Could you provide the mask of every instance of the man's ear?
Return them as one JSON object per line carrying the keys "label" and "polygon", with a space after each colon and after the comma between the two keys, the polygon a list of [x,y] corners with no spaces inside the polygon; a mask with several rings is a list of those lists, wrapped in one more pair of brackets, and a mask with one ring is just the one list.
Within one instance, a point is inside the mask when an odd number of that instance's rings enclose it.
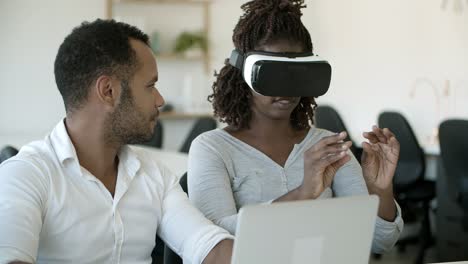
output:
{"label": "man's ear", "polygon": [[121,89],[120,81],[116,78],[111,76],[106,75],[102,75],[98,77],[95,83],[95,91],[98,101],[107,106],[112,108],[116,106],[120,97],[120,93]]}

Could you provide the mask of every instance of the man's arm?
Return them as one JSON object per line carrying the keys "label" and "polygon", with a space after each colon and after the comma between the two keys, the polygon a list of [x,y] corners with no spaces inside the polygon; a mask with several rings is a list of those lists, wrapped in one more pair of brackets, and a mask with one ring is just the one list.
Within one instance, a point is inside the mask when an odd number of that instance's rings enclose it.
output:
{"label": "man's arm", "polygon": [[160,168],[166,189],[162,203],[162,216],[158,228],[158,234],[167,245],[183,258],[184,263],[192,263],[196,264],[205,263],[229,263],[232,250],[232,240],[234,237],[225,230],[215,225],[191,204],[187,196],[179,185],[178,180],[172,173],[162,166]]}
{"label": "man's arm", "polygon": [[229,239],[226,239],[217,244],[210,252],[205,259],[204,258],[203,264],[227,264],[231,263],[232,252],[233,248],[233,240]]}
{"label": "man's arm", "polygon": [[39,237],[42,226],[42,212],[47,199],[47,184],[37,166],[29,162],[17,160],[8,160],[0,165],[0,263],[7,263],[11,262],[16,263],[26,262],[33,263],[35,260],[39,244]]}

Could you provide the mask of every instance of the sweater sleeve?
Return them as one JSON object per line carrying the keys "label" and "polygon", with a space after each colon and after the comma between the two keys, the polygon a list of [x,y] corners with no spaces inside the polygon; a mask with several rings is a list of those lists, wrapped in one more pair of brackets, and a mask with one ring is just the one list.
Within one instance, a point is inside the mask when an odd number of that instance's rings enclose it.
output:
{"label": "sweater sleeve", "polygon": [[205,216],[216,224],[234,234],[236,229],[238,209],[235,202],[232,189],[229,175],[226,164],[222,157],[221,153],[216,149],[205,143],[203,135],[192,142],[189,154],[188,171],[188,187],[189,197],[191,201]]}

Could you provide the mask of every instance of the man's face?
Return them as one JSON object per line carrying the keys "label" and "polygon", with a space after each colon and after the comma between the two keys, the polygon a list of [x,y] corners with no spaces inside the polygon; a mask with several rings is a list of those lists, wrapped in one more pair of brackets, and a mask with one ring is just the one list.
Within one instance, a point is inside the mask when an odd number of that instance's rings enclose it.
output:
{"label": "man's face", "polygon": [[138,67],[133,76],[128,83],[122,82],[120,101],[116,109],[110,116],[110,129],[109,133],[117,140],[124,144],[133,144],[142,143],[150,140],[153,135],[159,112],[158,108],[164,104],[164,99],[155,87],[158,77],[156,61],[150,48],[140,41],[134,40],[130,40],[131,46],[135,50],[138,63]]}

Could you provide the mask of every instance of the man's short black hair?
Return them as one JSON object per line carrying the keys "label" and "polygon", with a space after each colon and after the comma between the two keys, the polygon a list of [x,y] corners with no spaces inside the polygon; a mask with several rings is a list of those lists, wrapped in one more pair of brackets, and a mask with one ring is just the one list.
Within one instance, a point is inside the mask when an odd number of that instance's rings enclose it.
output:
{"label": "man's short black hair", "polygon": [[106,20],[98,19],[92,22],[84,22],[73,30],[65,39],[59,49],[55,60],[54,69],[56,84],[63,98],[67,113],[79,109],[86,101],[88,94],[89,88],[96,80],[101,75],[115,75],[122,80],[128,80],[133,74],[138,64],[135,52],[130,45],[130,39],[140,40],[149,46],[148,36],[136,27],[120,22],[113,20]]}

